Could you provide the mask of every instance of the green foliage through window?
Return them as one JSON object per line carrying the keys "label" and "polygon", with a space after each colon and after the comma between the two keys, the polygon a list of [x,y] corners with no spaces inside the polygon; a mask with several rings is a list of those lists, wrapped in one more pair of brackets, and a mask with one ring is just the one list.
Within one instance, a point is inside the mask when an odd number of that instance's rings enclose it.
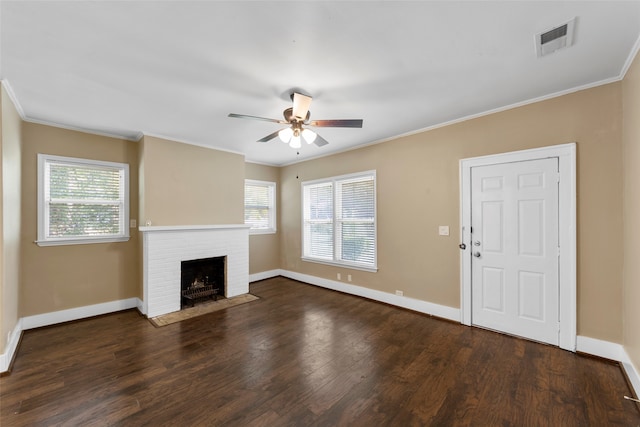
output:
{"label": "green foliage through window", "polygon": [[128,165],[124,164],[43,155],[39,155],[40,180],[39,185],[39,210],[39,228],[38,237],[39,243],[55,241],[65,242],[74,240],[128,237],[128,202]]}
{"label": "green foliage through window", "polygon": [[275,201],[275,183],[271,182],[251,180],[245,180],[245,224],[251,225],[250,232],[254,233],[259,232],[276,232]]}

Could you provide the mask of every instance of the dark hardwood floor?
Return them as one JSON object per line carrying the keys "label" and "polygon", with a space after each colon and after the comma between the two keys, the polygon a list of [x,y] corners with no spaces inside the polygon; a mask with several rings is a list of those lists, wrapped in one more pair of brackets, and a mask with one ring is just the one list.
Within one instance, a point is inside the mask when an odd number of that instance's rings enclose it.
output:
{"label": "dark hardwood floor", "polygon": [[442,320],[282,278],[253,283],[250,291],[262,299],[157,329],[134,310],[25,332],[11,375],[0,378],[0,424],[4,426],[67,425],[71,426],[110,425],[352,426],[438,426],[461,425],[488,426],[640,426],[640,413],[633,402],[622,399],[631,392],[618,365],[551,347]]}

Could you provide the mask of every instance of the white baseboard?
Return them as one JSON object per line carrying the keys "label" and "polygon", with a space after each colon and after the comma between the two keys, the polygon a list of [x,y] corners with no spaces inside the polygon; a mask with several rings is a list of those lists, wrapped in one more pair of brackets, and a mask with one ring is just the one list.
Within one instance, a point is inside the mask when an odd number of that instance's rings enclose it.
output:
{"label": "white baseboard", "polygon": [[461,318],[461,314],[459,309],[402,296],[396,295],[359,286],[317,277],[309,275],[286,270],[280,270],[280,275],[292,279],[318,286],[366,298],[404,308],[419,312],[454,321],[460,322]]}
{"label": "white baseboard", "polygon": [[576,351],[616,361],[623,361],[626,355],[623,346],[619,344],[583,336],[577,336]]}
{"label": "white baseboard", "polygon": [[624,370],[628,377],[635,392],[635,396],[640,396],[640,375],[638,371],[635,367],[630,361],[626,362],[623,361],[622,364]]}
{"label": "white baseboard", "polygon": [[22,331],[22,319],[19,319],[11,333],[11,335],[7,343],[4,354],[0,354],[0,373],[6,372],[9,368],[17,349],[20,339]]}
{"label": "white baseboard", "polygon": [[276,270],[272,270],[253,274],[249,275],[249,281],[250,283],[275,277],[282,275],[282,270],[278,269],[274,269]]}
{"label": "white baseboard", "polygon": [[[450,320],[460,322],[461,314],[459,309],[415,299],[391,294],[367,288],[286,270],[273,270],[250,275],[250,282],[281,276],[318,286],[366,298],[423,313]],[[128,299],[115,301],[20,318],[11,335],[4,353],[0,355],[0,373],[7,371],[16,351],[22,331],[35,328],[86,318],[133,308],[137,308],[141,313],[144,306],[143,301],[137,298]],[[623,345],[578,335],[576,346],[577,351],[620,362],[634,388],[636,395],[640,395],[640,375],[628,356]]]}
{"label": "white baseboard", "polygon": [[98,304],[53,312],[30,316],[22,318],[22,329],[26,330],[66,322],[124,310],[138,307],[138,303],[139,299],[134,297],[127,299],[114,301]]}
{"label": "white baseboard", "polygon": [[[461,318],[461,313],[459,309],[387,293],[349,284],[286,270],[272,270],[265,278],[273,277],[279,275],[306,283],[367,298],[450,320],[460,322]],[[640,397],[640,375],[628,356],[622,344],[613,343],[584,336],[577,336],[576,351],[620,362],[631,382],[636,394]]]}
{"label": "white baseboard", "polygon": [[139,298],[136,298],[137,308],[140,313],[146,316],[147,312],[147,307],[143,300]]}
{"label": "white baseboard", "polygon": [[5,353],[0,354],[0,373],[7,371],[17,349],[21,334],[25,330],[81,319],[124,310],[132,308],[136,308],[140,309],[142,302],[139,298],[130,298],[128,299],[115,301],[53,312],[30,316],[20,318],[11,334]]}

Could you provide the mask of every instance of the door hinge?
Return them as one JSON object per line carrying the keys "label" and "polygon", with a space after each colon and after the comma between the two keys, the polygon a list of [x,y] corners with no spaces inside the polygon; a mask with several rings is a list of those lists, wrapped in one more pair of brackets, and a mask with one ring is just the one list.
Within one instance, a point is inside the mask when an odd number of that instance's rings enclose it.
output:
{"label": "door hinge", "polygon": [[557,249],[557,255],[560,256],[561,255],[561,251],[559,246]]}

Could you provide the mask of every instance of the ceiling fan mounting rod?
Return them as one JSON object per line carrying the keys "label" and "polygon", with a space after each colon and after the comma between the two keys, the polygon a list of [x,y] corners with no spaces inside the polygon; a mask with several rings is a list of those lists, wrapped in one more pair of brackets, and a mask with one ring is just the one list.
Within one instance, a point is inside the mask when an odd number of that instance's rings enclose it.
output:
{"label": "ceiling fan mounting rod", "polygon": [[294,136],[299,136],[302,131],[302,123],[304,122],[299,121],[296,119],[294,119],[291,124],[291,127],[294,133]]}

